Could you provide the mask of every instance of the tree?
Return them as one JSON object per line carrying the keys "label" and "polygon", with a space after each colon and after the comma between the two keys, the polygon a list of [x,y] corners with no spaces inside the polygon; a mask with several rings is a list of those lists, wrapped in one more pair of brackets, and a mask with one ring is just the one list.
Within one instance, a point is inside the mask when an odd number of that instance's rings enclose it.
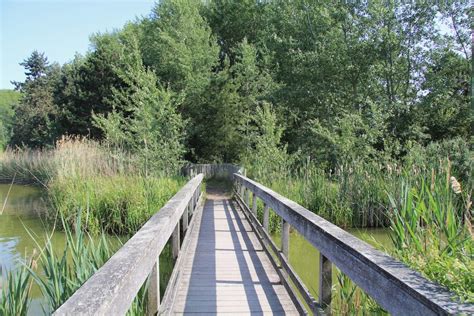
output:
{"label": "tree", "polygon": [[114,33],[96,34],[91,38],[93,50],[84,57],[76,56],[73,61],[66,65],[59,83],[55,90],[55,101],[61,109],[62,114],[60,123],[61,133],[64,134],[87,136],[96,139],[100,139],[103,137],[102,130],[93,124],[93,114],[104,114],[109,113],[113,108],[105,101],[112,96],[113,89],[124,86],[124,82],[113,69],[122,67],[121,61],[118,57],[121,49],[118,39],[120,32],[112,32]]}
{"label": "tree", "polygon": [[26,81],[22,82],[14,82],[16,89],[23,94],[19,102],[15,107],[12,128],[12,134],[9,145],[13,146],[26,146],[34,148],[49,146],[53,146],[57,136],[56,125],[58,114],[58,109],[53,100],[53,87],[60,71],[59,66],[49,64],[44,54],[35,51],[19,65],[25,66]]}
{"label": "tree", "polygon": [[121,67],[113,66],[113,71],[125,83],[124,87],[112,89],[112,96],[106,100],[113,110],[109,113],[95,115],[94,119],[97,126],[103,130],[107,141],[113,145],[124,148],[141,158],[141,165],[145,167],[146,175],[152,171],[162,171],[175,172],[180,164],[182,156],[184,152],[183,141],[184,136],[183,132],[184,124],[171,97],[172,93],[164,88],[157,85],[157,78],[154,72],[145,68],[142,62],[137,36],[131,29],[126,29],[119,36],[121,48],[118,57]]}
{"label": "tree", "polygon": [[204,107],[195,112],[193,117],[195,121],[193,135],[190,142],[196,156],[205,161],[238,161],[241,154],[249,145],[248,141],[251,128],[252,117],[263,102],[272,102],[271,96],[278,87],[264,67],[259,66],[257,49],[245,40],[233,51],[236,60],[232,66],[228,61],[224,64],[224,68],[213,76]]}

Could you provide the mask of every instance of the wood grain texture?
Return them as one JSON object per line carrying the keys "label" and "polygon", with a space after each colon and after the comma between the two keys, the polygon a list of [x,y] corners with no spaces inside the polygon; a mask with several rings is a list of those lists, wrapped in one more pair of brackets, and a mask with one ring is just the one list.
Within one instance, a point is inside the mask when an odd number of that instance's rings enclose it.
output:
{"label": "wood grain texture", "polygon": [[136,295],[153,268],[159,255],[169,239],[180,219],[203,179],[203,175],[201,174],[192,179],[177,193],[166,204],[161,210],[151,217],[133,237],[117,252],[83,285],[60,307],[55,311],[54,315],[125,315]]}
{"label": "wood grain texture", "polygon": [[246,188],[254,193],[277,214],[285,220],[326,257],[382,306],[386,310],[395,315],[438,315],[461,314],[474,314],[474,304],[463,304],[453,300],[453,293],[423,277],[417,272],[384,253],[375,249],[371,246],[331,223],[311,212],[297,203],[242,175],[235,173],[234,179]]}
{"label": "wood grain texture", "polygon": [[190,244],[185,255],[180,277],[177,283],[177,294],[171,309],[159,312],[165,314],[214,314],[219,313],[299,315],[286,290],[280,282],[280,278],[263,249],[260,242],[252,230],[244,215],[236,208],[233,200],[217,197],[206,200],[200,220],[190,234]]}

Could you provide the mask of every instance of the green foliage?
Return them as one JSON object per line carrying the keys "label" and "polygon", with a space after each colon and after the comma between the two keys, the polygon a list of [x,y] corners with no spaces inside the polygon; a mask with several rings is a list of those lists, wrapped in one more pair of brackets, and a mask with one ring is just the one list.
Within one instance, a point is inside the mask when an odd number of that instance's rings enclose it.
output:
{"label": "green foliage", "polygon": [[102,231],[121,235],[135,232],[175,194],[184,184],[184,179],[178,178],[161,178],[145,177],[126,175],[128,176],[90,177],[80,177],[68,176],[57,178],[49,184],[48,194],[55,209],[63,215],[68,226],[74,226],[77,214],[84,210],[88,211],[87,219],[83,217],[83,228],[94,233]]}
{"label": "green foliage", "polygon": [[174,172],[178,169],[181,157],[184,151],[182,143],[183,137],[183,121],[177,111],[175,104],[171,99],[171,92],[157,86],[157,76],[151,71],[145,69],[142,63],[137,39],[132,30],[119,35],[121,47],[120,54],[115,57],[123,61],[124,67],[114,67],[113,70],[124,83],[124,87],[119,89],[112,89],[112,97],[107,100],[112,106],[113,110],[106,115],[93,116],[98,126],[104,131],[105,137],[111,145],[123,148],[141,158],[140,165],[144,166],[147,175],[149,170],[156,170]]}
{"label": "green foliage", "polygon": [[58,114],[57,106],[54,102],[53,97],[53,85],[55,74],[58,67],[49,65],[46,57],[42,54],[35,51],[20,65],[25,67],[27,77],[24,83],[15,83],[16,87],[22,94],[18,104],[14,107],[15,113],[12,125],[12,135],[10,141],[11,146],[26,146],[35,148],[54,145],[54,141],[56,136],[55,124]]}
{"label": "green foliage", "polygon": [[[413,147],[460,137],[466,140],[470,137],[473,113],[470,103],[470,68],[471,64],[469,6],[464,3],[430,5],[422,3],[406,3],[379,1],[333,4],[300,0],[291,2],[213,1],[166,0],[156,4],[150,15],[111,33],[97,34],[91,38],[91,51],[60,68],[48,66],[44,56],[36,52],[21,65],[26,67],[28,80],[17,85],[23,92],[22,105],[16,108],[12,144],[34,147],[52,146],[62,135],[86,135],[96,139],[107,139],[141,155],[145,165],[156,163],[152,168],[174,169],[183,157],[192,161],[210,162],[215,161],[236,162],[249,160],[255,145],[250,137],[258,127],[254,116],[265,103],[270,104],[281,132],[279,147],[301,159],[308,157],[327,171],[354,160],[376,162],[402,159]],[[172,119],[162,121],[167,114]]]}
{"label": "green foliage", "polygon": [[448,163],[447,169],[439,173],[432,171],[431,180],[427,174],[418,184],[411,182],[402,182],[402,188],[398,198],[391,196],[394,214],[391,218],[391,236],[395,249],[394,254],[404,262],[430,279],[451,289],[463,301],[474,303],[474,285],[472,278],[474,247],[471,224],[472,212],[471,189],[462,187],[455,177],[450,177],[450,167]]}
{"label": "green foliage", "polygon": [[3,148],[7,145],[11,136],[11,128],[14,111],[13,109],[18,102],[21,96],[19,92],[11,90],[0,90],[0,147]]}
{"label": "green foliage", "polygon": [[11,315],[26,316],[31,300],[30,296],[32,281],[26,265],[17,270],[11,271],[7,273],[6,280],[2,286],[2,290],[0,298],[0,315]]}

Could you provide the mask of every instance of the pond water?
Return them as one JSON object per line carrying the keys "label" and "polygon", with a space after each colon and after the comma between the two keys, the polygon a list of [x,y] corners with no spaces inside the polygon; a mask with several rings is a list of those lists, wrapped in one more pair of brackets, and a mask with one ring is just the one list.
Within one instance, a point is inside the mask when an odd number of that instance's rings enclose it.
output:
{"label": "pond water", "polygon": [[[291,231],[290,236],[289,257],[291,266],[314,297],[318,298],[319,266],[319,251],[314,248],[309,242],[296,231]],[[349,229],[348,231],[355,236],[363,240],[382,251],[392,248],[388,229],[383,229],[377,228],[375,229]],[[276,245],[281,247],[281,238],[280,234],[273,234],[272,237]],[[333,266],[333,284],[335,284],[337,279],[337,269]]]}
{"label": "pond water", "polygon": [[[44,192],[38,187],[15,185],[11,186],[7,184],[0,184],[0,273],[0,283],[2,283],[8,271],[12,270],[21,266],[37,246],[35,240],[42,244],[46,233],[45,224],[41,219],[40,214],[45,211]],[[42,298],[39,288],[33,286],[31,295],[32,299],[29,315],[38,315],[42,314],[42,310],[41,306]],[[65,245],[65,234],[59,231],[55,231],[52,235],[52,242],[54,247],[58,249],[63,249]]]}
{"label": "pond water", "polygon": [[[0,184],[0,281],[4,278],[7,272],[21,266],[25,260],[37,246],[34,240],[35,239],[43,246],[45,233],[52,234],[53,247],[59,252],[63,250],[65,245],[65,236],[63,232],[59,231],[52,232],[42,220],[40,214],[46,210],[45,194],[40,188],[28,186],[14,185]],[[290,241],[290,263],[314,296],[317,297],[317,288],[319,273],[318,268],[319,252],[312,247],[307,241],[296,232],[292,231]],[[351,229],[351,233],[379,248],[390,248],[391,243],[386,229]],[[166,247],[164,253],[160,256],[161,292],[163,294],[173,267],[170,250]],[[33,287],[31,295],[32,301],[29,311],[29,315],[42,315],[42,296],[39,288]],[[280,245],[280,237],[276,233],[273,237],[277,245]],[[337,279],[334,274],[333,280]],[[336,273],[336,269],[332,270]]]}
{"label": "pond water", "polygon": [[[46,198],[44,191],[37,187],[17,185],[10,186],[9,184],[0,184],[0,291],[3,282],[8,272],[22,266],[31,255],[34,249],[44,246],[46,234],[50,235],[55,254],[62,254],[66,243],[66,237],[64,232],[56,230],[52,231],[51,225],[47,225],[42,219],[41,214],[45,212],[47,207]],[[174,264],[169,245],[167,245],[160,256],[160,280],[161,294],[163,294],[172,271]],[[30,296],[32,299],[29,309],[28,315],[45,315],[42,307],[44,300],[39,287],[34,285]],[[112,246],[118,245],[117,236],[110,236],[110,242]],[[127,238],[126,236],[121,236],[120,241],[125,242]]]}

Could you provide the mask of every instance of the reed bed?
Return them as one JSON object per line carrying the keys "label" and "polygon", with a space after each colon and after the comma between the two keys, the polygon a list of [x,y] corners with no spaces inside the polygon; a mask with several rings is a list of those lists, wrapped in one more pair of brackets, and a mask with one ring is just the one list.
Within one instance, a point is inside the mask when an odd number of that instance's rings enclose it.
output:
{"label": "reed bed", "polygon": [[[94,236],[87,234],[81,226],[81,221],[79,217],[73,230],[65,225],[66,242],[63,251],[58,253],[53,250],[53,244],[49,234],[46,235],[44,241],[32,236],[36,243],[38,251],[34,251],[29,261],[21,268],[10,272],[4,286],[0,302],[0,311],[2,315],[27,315],[30,305],[30,294],[33,284],[39,287],[44,297],[44,301],[42,306],[44,314],[49,315],[60,306],[108,260],[121,245],[121,240],[104,234]],[[146,283],[138,294],[127,315],[146,315]]]}
{"label": "reed bed", "polygon": [[451,167],[448,162],[445,169],[438,173],[434,172],[421,178],[417,181],[402,181],[401,186],[401,193],[397,197],[391,196],[393,211],[390,228],[394,248],[393,255],[414,269],[419,271],[426,277],[446,287],[455,293],[458,299],[465,302],[474,303],[474,278],[472,272],[474,268],[474,237],[472,229],[472,191],[469,187],[463,188],[461,182],[451,175]]}
{"label": "reed bed", "polygon": [[[388,249],[381,248],[431,280],[444,286],[455,294],[454,299],[466,302],[474,302],[474,280],[472,274],[474,270],[474,242],[472,228],[472,180],[468,175],[472,173],[472,161],[465,160],[462,168],[453,168],[453,164],[450,159],[434,159],[430,157],[430,163],[407,161],[398,164],[356,163],[347,163],[334,170],[324,170],[312,164],[306,164],[289,172],[266,172],[264,167],[257,169],[251,166],[245,166],[251,176],[281,194],[293,200],[319,215],[344,228],[351,227],[384,227],[390,230],[393,247]],[[383,310],[368,296],[345,276],[339,272],[333,298],[333,312],[337,314],[386,314]],[[280,230],[280,218],[272,213],[270,219],[270,230],[274,232]],[[258,204],[258,218],[262,220],[263,204]]]}
{"label": "reed bed", "polygon": [[97,233],[103,230],[109,233],[122,235],[134,233],[176,193],[184,185],[185,181],[182,177],[166,178],[145,177],[134,175],[127,176],[121,175],[115,175],[107,177],[99,176],[77,177],[59,177],[50,183],[48,191],[52,208],[62,215],[69,226],[74,226],[78,213],[87,208],[88,216],[82,218],[83,223],[82,228],[93,233]]}
{"label": "reed bed", "polygon": [[14,179],[15,183],[32,184],[36,184],[46,186],[57,177],[100,175],[106,176],[111,175],[140,174],[140,167],[135,163],[137,159],[121,150],[107,147],[86,138],[78,137],[64,137],[56,143],[55,149],[34,150],[26,148],[7,149],[0,154],[0,181],[9,183]]}
{"label": "reed bed", "polygon": [[150,170],[149,166],[142,166],[139,159],[119,149],[110,147],[85,138],[73,137],[65,137],[56,143],[55,149],[40,150],[18,149],[5,151],[0,157],[0,180],[6,182],[36,184],[45,188],[50,205],[47,217],[53,221],[58,218],[58,214],[63,216],[67,225],[74,227],[78,212],[87,210],[88,216],[82,218],[82,228],[96,234],[103,230],[108,233],[121,234],[129,234],[135,232],[150,216],[161,208],[179,189],[184,184],[185,179],[167,170]]}

